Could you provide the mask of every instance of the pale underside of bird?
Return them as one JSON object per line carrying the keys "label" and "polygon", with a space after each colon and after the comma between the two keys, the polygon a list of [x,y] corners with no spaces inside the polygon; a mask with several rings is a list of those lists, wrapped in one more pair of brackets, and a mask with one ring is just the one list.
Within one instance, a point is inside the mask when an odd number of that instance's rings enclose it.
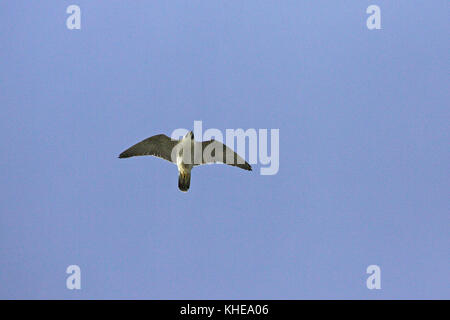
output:
{"label": "pale underside of bird", "polygon": [[213,139],[208,141],[198,142],[194,140],[194,135],[191,130],[181,140],[174,140],[163,134],[153,136],[142,141],[132,146],[120,154],[118,158],[127,158],[135,156],[142,156],[149,155],[161,158],[171,162],[177,165],[179,173],[178,186],[181,191],[187,192],[190,186],[191,172],[193,167],[204,164],[223,163],[250,171],[252,170],[251,166],[241,157],[231,149],[220,142]]}

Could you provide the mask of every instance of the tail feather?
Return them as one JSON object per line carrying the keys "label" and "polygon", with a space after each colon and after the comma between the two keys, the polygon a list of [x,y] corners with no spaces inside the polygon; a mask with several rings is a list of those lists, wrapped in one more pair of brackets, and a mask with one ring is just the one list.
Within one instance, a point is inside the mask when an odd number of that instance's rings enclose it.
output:
{"label": "tail feather", "polygon": [[189,173],[181,173],[180,171],[179,175],[178,186],[181,191],[186,192],[187,192],[190,186],[190,182],[191,174]]}

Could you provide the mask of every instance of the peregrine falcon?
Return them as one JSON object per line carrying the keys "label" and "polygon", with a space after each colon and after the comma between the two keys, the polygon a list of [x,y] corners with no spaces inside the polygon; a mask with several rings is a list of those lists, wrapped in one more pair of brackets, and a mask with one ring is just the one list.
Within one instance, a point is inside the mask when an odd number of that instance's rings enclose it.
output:
{"label": "peregrine falcon", "polygon": [[163,134],[156,135],[146,139],[132,146],[120,154],[118,158],[127,158],[137,156],[152,155],[169,161],[177,165],[179,173],[178,186],[181,191],[187,192],[190,186],[191,173],[192,167],[204,164],[219,163],[223,163],[251,171],[252,169],[248,163],[230,148],[220,142],[213,139],[208,141],[198,142],[194,140],[194,133],[190,131],[180,140],[174,140]]}

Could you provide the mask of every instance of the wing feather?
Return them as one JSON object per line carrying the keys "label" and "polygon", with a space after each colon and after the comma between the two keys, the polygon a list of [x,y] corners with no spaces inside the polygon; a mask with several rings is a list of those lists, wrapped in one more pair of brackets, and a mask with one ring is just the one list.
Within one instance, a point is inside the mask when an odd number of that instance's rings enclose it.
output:
{"label": "wing feather", "polygon": [[149,155],[154,156],[173,162],[171,158],[172,150],[179,142],[178,140],[173,140],[165,135],[163,134],[159,134],[148,138],[132,146],[120,154],[118,158],[126,158],[136,156],[142,156]]}
{"label": "wing feather", "polygon": [[229,165],[238,167],[247,170],[251,171],[252,169],[249,163],[248,163],[241,157],[231,149],[225,145],[220,142],[213,139],[214,140],[205,141],[201,142],[202,158],[202,164],[215,163],[223,163]]}

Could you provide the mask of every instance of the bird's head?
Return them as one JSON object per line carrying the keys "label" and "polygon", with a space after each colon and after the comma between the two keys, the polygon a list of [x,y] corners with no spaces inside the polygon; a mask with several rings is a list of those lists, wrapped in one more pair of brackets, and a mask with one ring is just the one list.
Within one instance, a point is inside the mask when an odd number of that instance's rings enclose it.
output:
{"label": "bird's head", "polygon": [[187,137],[187,139],[194,140],[194,133],[191,131],[190,131],[184,136],[185,140]]}

